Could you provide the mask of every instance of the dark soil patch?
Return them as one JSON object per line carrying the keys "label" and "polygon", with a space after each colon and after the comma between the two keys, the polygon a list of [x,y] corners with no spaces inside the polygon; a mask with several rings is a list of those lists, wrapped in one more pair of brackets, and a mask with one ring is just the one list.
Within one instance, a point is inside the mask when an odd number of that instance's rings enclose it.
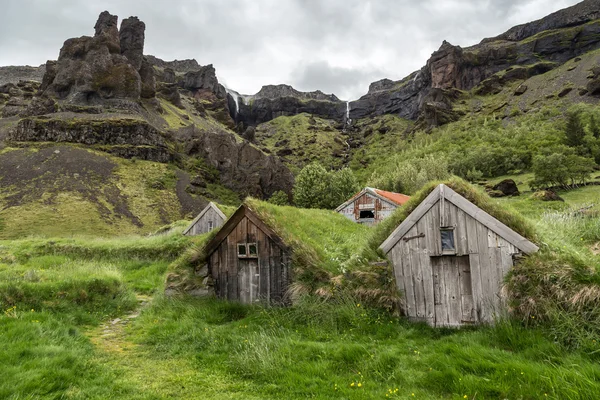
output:
{"label": "dark soil patch", "polygon": [[[127,198],[114,183],[114,177],[113,173],[117,164],[104,157],[85,150],[62,145],[64,146],[50,146],[34,151],[30,149],[20,149],[8,152],[0,155],[0,187],[5,195],[6,204],[5,209],[21,205],[48,195],[46,202],[53,205],[58,194],[66,192],[75,193],[95,204],[102,217],[108,219],[112,216],[128,219],[137,226],[143,226],[142,222],[128,209]],[[112,211],[99,200],[99,195],[112,206]]]}
{"label": "dark soil patch", "polygon": [[183,171],[177,169],[176,174],[177,180],[176,189],[176,193],[178,198],[181,205],[182,215],[194,214],[195,215],[204,209],[208,203],[207,201],[201,198],[195,198],[188,193],[186,189],[190,184],[190,176]]}

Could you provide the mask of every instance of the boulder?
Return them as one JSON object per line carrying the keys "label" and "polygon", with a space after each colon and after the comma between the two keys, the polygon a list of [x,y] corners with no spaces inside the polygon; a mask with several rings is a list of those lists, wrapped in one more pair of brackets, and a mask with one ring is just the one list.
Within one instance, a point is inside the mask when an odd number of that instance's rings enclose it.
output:
{"label": "boulder", "polygon": [[261,198],[268,198],[277,191],[281,190],[289,194],[293,185],[293,176],[289,169],[275,156],[269,156],[262,152],[253,145],[246,141],[238,142],[233,134],[223,131],[203,131],[192,125],[181,129],[174,133],[175,139],[184,144],[184,151],[188,156],[204,158],[208,164],[218,170],[220,183],[224,186],[240,194],[255,196]]}
{"label": "boulder", "polygon": [[559,201],[564,202],[564,199],[563,199],[555,192],[551,190],[544,190],[536,192],[532,195],[532,198],[536,200],[547,201]]}
{"label": "boulder", "polygon": [[528,86],[524,84],[522,84],[518,86],[514,93],[515,96],[519,96],[523,95],[528,89]]}
{"label": "boulder", "polygon": [[516,182],[512,179],[505,179],[492,187],[492,191],[494,191],[502,193],[502,196],[519,196],[520,194]]}

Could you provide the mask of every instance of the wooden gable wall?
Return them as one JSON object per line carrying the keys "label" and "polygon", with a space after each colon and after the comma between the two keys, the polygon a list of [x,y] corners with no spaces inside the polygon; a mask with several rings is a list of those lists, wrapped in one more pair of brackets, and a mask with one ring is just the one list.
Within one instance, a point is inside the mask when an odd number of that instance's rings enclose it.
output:
{"label": "wooden gable wall", "polygon": [[[458,326],[467,324],[493,321],[494,313],[500,310],[503,297],[501,291],[503,278],[513,265],[513,255],[520,253],[519,249],[498,235],[449,201],[439,199],[392,248],[388,255],[394,264],[394,272],[398,288],[404,295],[404,310],[408,318],[425,321],[434,326]],[[440,227],[454,227],[456,255],[442,255],[440,231]]]}
{"label": "wooden gable wall", "polygon": [[374,221],[369,221],[365,224],[372,225],[377,224],[392,214],[396,210],[397,206],[392,204],[389,202],[382,200],[378,197],[366,192],[365,192],[343,208],[337,211],[349,219],[355,222],[360,222],[360,211],[363,209],[374,209],[375,217]]}
{"label": "wooden gable wall", "polygon": [[[206,211],[194,224],[191,228],[185,235],[193,236],[200,235],[211,231],[212,230],[220,227],[224,224],[225,220],[213,207],[209,207]],[[209,225],[209,220],[214,223],[211,229]]]}
{"label": "wooden gable wall", "polygon": [[[289,251],[271,238],[261,227],[259,222],[254,218],[243,216],[237,224],[212,253],[209,257],[209,272],[213,280],[216,295],[221,298],[246,303],[263,302],[273,304],[280,304],[285,302],[285,295],[291,279],[290,267],[291,263]],[[239,258],[237,245],[241,243],[256,243],[258,247],[258,257],[254,259],[247,259]]]}

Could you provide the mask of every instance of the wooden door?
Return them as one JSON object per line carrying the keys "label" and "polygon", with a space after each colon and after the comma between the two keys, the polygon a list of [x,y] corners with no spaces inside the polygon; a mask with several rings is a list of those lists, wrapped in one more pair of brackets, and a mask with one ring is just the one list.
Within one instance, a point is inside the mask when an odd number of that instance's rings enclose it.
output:
{"label": "wooden door", "polygon": [[239,259],[238,282],[238,286],[240,294],[240,302],[247,304],[251,304],[259,301],[259,289],[260,275],[258,263],[258,259]]}
{"label": "wooden door", "polygon": [[432,266],[434,293],[434,304],[435,316],[434,325],[440,327],[455,327],[476,322],[476,313],[474,309],[469,258],[469,256],[442,256],[442,257],[431,257]]}

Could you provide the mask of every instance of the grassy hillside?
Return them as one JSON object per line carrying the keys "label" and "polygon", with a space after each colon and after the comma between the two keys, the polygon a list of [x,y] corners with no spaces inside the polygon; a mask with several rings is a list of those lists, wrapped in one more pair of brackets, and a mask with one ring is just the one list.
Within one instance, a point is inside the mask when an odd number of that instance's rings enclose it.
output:
{"label": "grassy hillside", "polygon": [[[173,165],[139,160],[128,160],[80,146],[64,144],[57,145],[48,143],[24,148],[5,147],[0,153],[0,179],[3,189],[0,195],[0,239],[20,238],[32,235],[49,237],[78,235],[101,236],[148,233],[152,232],[161,226],[186,217],[191,217],[202,210],[207,201],[205,197],[188,193],[190,175]],[[239,201],[239,196],[218,184],[209,184],[205,194],[215,199],[230,202]]]}
{"label": "grassy hillside", "polygon": [[256,144],[265,152],[279,156],[293,172],[297,172],[306,165],[316,160],[328,167],[339,168],[344,164],[344,157],[347,152],[348,135],[339,130],[336,122],[315,117],[305,113],[292,116],[282,116],[256,127]]}
{"label": "grassy hillside", "polygon": [[396,398],[521,398],[589,399],[599,390],[600,369],[594,355],[578,350],[569,351],[548,339],[540,328],[525,328],[517,323],[503,322],[494,327],[458,331],[436,330],[420,325],[408,324],[342,295],[331,303],[309,298],[290,309],[250,307],[208,299],[164,298],[161,292],[167,266],[182,249],[198,239],[182,238],[180,227],[170,234],[143,239],[111,240],[35,240],[2,242],[0,301],[3,313],[0,317],[1,358],[10,362],[0,364],[0,397],[5,398],[125,398],[129,399],[184,398],[228,399],[303,398],[333,399]]}
{"label": "grassy hillside", "polygon": [[[492,202],[494,207],[509,205],[524,212],[548,248],[515,272],[517,277],[541,277],[535,283],[538,288],[562,287],[563,298],[554,298],[530,286],[527,293],[542,301],[535,313],[523,314],[527,320],[502,320],[494,327],[457,330],[441,330],[402,321],[379,309],[371,308],[347,294],[338,294],[328,301],[307,297],[291,308],[250,307],[211,299],[166,298],[162,293],[169,266],[189,248],[199,247],[208,237],[182,237],[183,222],[157,236],[107,239],[31,239],[0,242],[0,340],[7,345],[0,348],[0,357],[8,362],[0,363],[0,398],[120,398],[135,399],[184,398],[229,399],[306,398],[329,399],[400,398],[447,399],[510,398],[591,399],[600,391],[599,347],[597,325],[586,324],[594,314],[577,312],[578,302],[572,308],[552,309],[561,314],[547,314],[546,298],[560,307],[570,305],[567,288],[600,285],[593,274],[583,275],[578,263],[600,270],[594,252],[600,240],[598,219],[572,215],[600,194],[596,186],[563,193],[567,203],[544,203],[530,199],[530,195]],[[312,248],[321,248],[332,266],[352,257],[369,237],[370,229],[352,234],[338,224],[311,232],[307,211],[254,202],[254,207],[263,214],[275,216],[270,224],[279,224],[298,240],[316,241]],[[579,260],[555,281],[545,279],[546,274],[557,274],[551,259],[572,261]]]}

